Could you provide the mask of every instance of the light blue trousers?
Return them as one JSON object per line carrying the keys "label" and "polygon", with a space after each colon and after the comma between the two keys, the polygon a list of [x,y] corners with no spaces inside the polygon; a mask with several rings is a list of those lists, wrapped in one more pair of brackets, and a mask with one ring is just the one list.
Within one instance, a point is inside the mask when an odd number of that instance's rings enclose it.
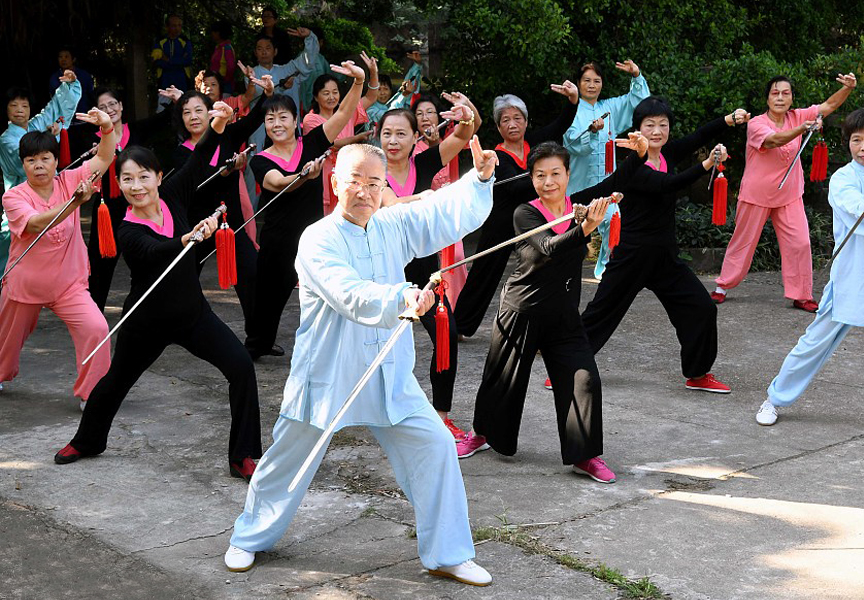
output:
{"label": "light blue trousers", "polygon": [[601,279],[607,264],[611,257],[611,252],[608,245],[608,241],[611,218],[615,213],[621,213],[617,203],[613,203],[608,207],[603,220],[600,224],[597,229],[601,237],[601,245],[598,254],[594,272],[596,279]]}
{"label": "light blue trousers", "polygon": [[4,212],[0,208],[0,276],[5,270],[8,258],[11,234],[9,230],[7,217]]}
{"label": "light blue trousers", "polygon": [[[420,560],[427,569],[455,565],[474,558],[475,553],[469,524],[466,495],[453,438],[429,403],[423,409],[391,427],[369,427],[387,455],[397,481],[414,507]],[[322,452],[293,494],[288,494],[288,487],[322,432],[314,426],[279,416],[273,432],[274,442],[261,459],[251,480],[243,513],[236,520],[230,544],[248,551],[270,550],[280,540],[289,526],[323,458]]]}
{"label": "light blue trousers", "polygon": [[768,387],[768,398],[774,406],[780,407],[789,406],[801,396],[848,333],[853,326],[832,320],[833,308],[833,283],[830,279],[824,290],[816,317],[784,361],[780,371]]}

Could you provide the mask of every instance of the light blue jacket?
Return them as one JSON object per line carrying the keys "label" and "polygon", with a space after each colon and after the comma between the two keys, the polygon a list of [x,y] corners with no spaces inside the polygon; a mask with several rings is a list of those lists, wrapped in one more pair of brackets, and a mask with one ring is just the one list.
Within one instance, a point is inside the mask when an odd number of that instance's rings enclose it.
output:
{"label": "light blue jacket", "polygon": [[63,127],[68,128],[72,121],[78,103],[81,97],[81,84],[77,80],[71,83],[62,83],[57,89],[49,102],[41,112],[29,120],[26,129],[9,122],[6,130],[0,136],[0,167],[3,173],[5,191],[24,182],[26,178],[19,155],[19,146],[21,138],[28,132],[37,131],[46,131],[61,115],[65,119]]}
{"label": "light blue jacket", "polygon": [[[424,200],[382,208],[375,213],[364,229],[344,219],[339,209],[307,228],[302,235],[295,264],[300,280],[300,323],[296,333],[290,375],[285,386],[280,415],[324,429],[342,406],[354,386],[385,344],[399,323],[398,316],[405,308],[402,292],[411,285],[405,281],[404,266],[413,259],[432,254],[479,228],[490,213],[492,206],[492,180],[480,183],[473,169],[457,182],[436,192]],[[340,426],[362,425],[387,426],[396,424],[424,407],[428,401],[413,373],[415,359],[413,333],[404,333],[345,416]],[[421,287],[428,282],[413,282]]]}
{"label": "light blue jacket", "polygon": [[[864,224],[861,224],[855,231],[832,265],[831,276],[834,290],[833,321],[856,326],[864,326]],[[853,160],[833,174],[830,180],[829,189],[829,202],[834,212],[833,225],[835,248],[839,246],[857,220],[864,211],[864,167]]]}

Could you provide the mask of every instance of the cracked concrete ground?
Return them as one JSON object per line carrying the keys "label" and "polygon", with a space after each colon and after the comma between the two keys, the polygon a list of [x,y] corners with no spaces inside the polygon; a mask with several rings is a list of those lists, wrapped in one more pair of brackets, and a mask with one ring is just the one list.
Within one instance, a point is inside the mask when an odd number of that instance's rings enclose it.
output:
{"label": "cracked concrete ground", "polygon": [[[677,340],[658,301],[649,293],[641,294],[617,333],[597,358],[604,384],[605,457],[620,480],[606,487],[570,473],[560,462],[551,394],[540,386],[545,376],[541,360],[536,360],[516,457],[484,452],[462,462],[473,527],[532,524],[526,531],[545,546],[592,564],[604,563],[632,579],[648,577],[671,598],[733,600],[864,599],[864,510],[860,477],[864,460],[864,385],[860,380],[864,339],[858,330],[846,339],[803,399],[772,428],[759,428],[753,417],[770,380],[812,316],[787,307],[777,273],[753,274],[720,308],[720,354],[714,372],[734,388],[728,397],[686,391],[679,373]],[[146,373],[120,409],[105,455],[63,467],[54,465],[51,456],[71,438],[81,415],[71,394],[75,357],[64,325],[46,311],[22,354],[21,374],[0,396],[0,561],[0,599],[107,598],[264,598],[328,599],[471,598],[615,599],[623,592],[543,555],[530,555],[505,542],[478,544],[478,559],[496,578],[489,588],[472,588],[425,575],[417,558],[412,511],[398,489],[382,452],[366,429],[350,429],[338,434],[287,536],[248,573],[229,574],[221,563],[232,525],[244,502],[246,483],[229,477],[226,462],[228,419],[227,385],[216,369],[173,347]],[[462,344],[453,419],[467,428],[488,345],[490,318],[475,337]],[[266,446],[278,411],[288,367],[286,359],[265,358],[257,363]],[[217,290],[212,266],[203,277],[213,309],[239,334],[243,329],[235,294]],[[129,281],[122,260],[107,312],[110,325],[116,322]],[[290,349],[298,315],[296,295],[284,315],[279,342]],[[415,372],[427,391],[428,336],[415,327],[419,361]],[[586,269],[583,297],[590,300],[596,288]]]}

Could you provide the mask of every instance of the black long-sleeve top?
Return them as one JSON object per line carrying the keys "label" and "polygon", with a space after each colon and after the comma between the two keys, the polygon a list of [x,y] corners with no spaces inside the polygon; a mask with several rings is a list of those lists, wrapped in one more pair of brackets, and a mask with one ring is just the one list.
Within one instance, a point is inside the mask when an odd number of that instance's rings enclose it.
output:
{"label": "black long-sleeve top", "polygon": [[[159,189],[160,198],[165,203],[173,221],[173,233],[170,239],[144,224],[122,221],[117,233],[118,245],[131,271],[131,290],[124,303],[124,314],[131,308],[183,249],[181,237],[191,230],[187,214],[197,186],[203,179],[212,156],[222,137],[210,129],[199,142],[190,158],[180,170],[163,182]],[[190,251],[170,272],[129,319],[124,326],[145,331],[159,331],[165,328],[186,328],[194,323],[206,303],[199,281],[194,252]]]}
{"label": "black long-sleeve top", "polygon": [[638,169],[632,176],[622,181],[618,190],[625,195],[620,205],[621,215],[621,231],[620,246],[625,247],[646,246],[677,247],[675,224],[676,192],[690,185],[706,173],[700,162],[680,173],[675,173],[675,168],[679,163],[688,158],[699,148],[710,142],[726,127],[725,118],[718,118],[701,127],[692,134],[667,143],[660,151],[666,160],[668,173],[658,172],[646,165]]}
{"label": "black long-sleeve top", "polygon": [[[528,314],[560,309],[562,303],[571,305],[577,311],[581,293],[581,265],[590,236],[585,236],[581,226],[571,220],[565,233],[557,234],[550,228],[515,244],[517,266],[508,278],[501,296],[501,304],[512,310]],[[574,204],[589,204],[592,199],[608,196],[621,189],[632,175],[644,169],[645,158],[632,153],[611,176],[596,185],[579,192],[570,197]],[[517,235],[547,223],[546,219],[540,211],[530,204],[524,203],[516,207],[513,216],[513,226]]]}
{"label": "black long-sleeve top", "polygon": [[[171,108],[148,117],[123,124],[124,129],[128,128],[129,134],[128,139],[121,148],[115,150],[115,155],[125,148],[135,145],[148,146],[153,138],[169,127],[171,122]],[[101,139],[98,127],[84,122],[69,129],[70,151],[73,160],[92,148],[94,143],[98,144]],[[99,198],[103,198],[111,209],[124,208],[128,205],[121,191],[119,195],[110,197],[110,168],[102,175],[101,190],[99,195],[94,194],[95,202],[99,202]]]}
{"label": "black long-sleeve top", "polygon": [[[536,196],[530,177],[493,187],[493,208],[483,227],[484,234],[498,233],[491,245],[507,239],[511,236],[514,209],[521,204],[533,200]],[[543,142],[552,141],[562,144],[564,135],[576,116],[578,105],[568,102],[564,109],[554,121],[542,127],[525,132],[525,141],[530,149]],[[499,163],[496,168],[496,181],[500,182],[512,177],[526,172],[527,150],[520,163],[508,152],[496,147],[496,152]]]}
{"label": "black long-sleeve top", "polygon": [[[242,213],[239,190],[241,173],[236,170],[225,176],[217,176],[196,192],[189,208],[189,222],[196,223],[212,214],[222,202],[226,203],[228,223],[236,232],[245,220]],[[263,123],[264,115],[261,102],[257,102],[247,115],[235,122],[228,124],[220,138],[215,166],[209,165],[212,157],[208,157],[204,176],[205,180],[218,171],[221,166],[236,153],[237,153],[248,139]],[[180,170],[194,152],[186,146],[180,143],[174,151],[174,168]]]}

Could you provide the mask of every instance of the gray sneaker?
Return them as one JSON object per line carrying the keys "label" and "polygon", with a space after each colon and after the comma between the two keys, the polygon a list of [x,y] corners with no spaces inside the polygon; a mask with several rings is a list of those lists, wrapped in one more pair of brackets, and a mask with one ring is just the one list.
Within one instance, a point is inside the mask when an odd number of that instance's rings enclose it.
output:
{"label": "gray sneaker", "polygon": [[778,416],[776,408],[771,402],[770,400],[765,400],[757,412],[756,417],[757,423],[764,426],[770,426],[776,423]]}

